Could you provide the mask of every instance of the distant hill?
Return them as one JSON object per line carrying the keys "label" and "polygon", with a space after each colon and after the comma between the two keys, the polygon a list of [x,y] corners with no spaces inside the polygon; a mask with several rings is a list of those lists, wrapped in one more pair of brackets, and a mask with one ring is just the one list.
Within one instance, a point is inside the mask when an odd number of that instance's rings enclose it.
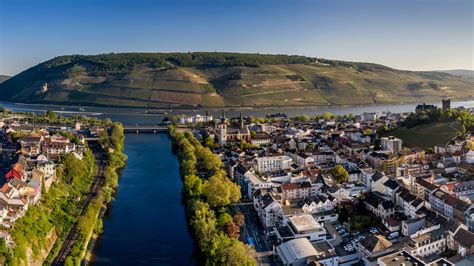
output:
{"label": "distant hill", "polygon": [[447,73],[452,75],[457,76],[468,79],[474,79],[474,70],[470,70],[458,69],[456,70],[444,70],[439,72],[442,72]]}
{"label": "distant hill", "polygon": [[4,75],[0,75],[0,83],[2,83],[6,80],[10,78],[10,76]]}
{"label": "distant hill", "polygon": [[152,108],[169,107],[230,107],[301,106],[386,103],[436,101],[443,97],[467,99],[474,96],[474,81],[439,72],[423,72],[403,71],[376,64],[338,61],[300,56],[229,53],[216,53],[197,52],[193,53],[136,53],[60,56],[28,69],[0,84],[0,100],[34,103],[45,103]]}

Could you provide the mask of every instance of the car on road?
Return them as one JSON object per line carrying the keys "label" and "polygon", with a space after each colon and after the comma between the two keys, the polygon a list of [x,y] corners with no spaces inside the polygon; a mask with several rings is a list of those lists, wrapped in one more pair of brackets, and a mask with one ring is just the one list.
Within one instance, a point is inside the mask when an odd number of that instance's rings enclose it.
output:
{"label": "car on road", "polygon": [[388,239],[389,240],[393,240],[399,237],[399,232],[393,232],[389,234]]}
{"label": "car on road", "polygon": [[371,232],[369,233],[376,234],[380,231],[375,227],[372,227],[368,230]]}

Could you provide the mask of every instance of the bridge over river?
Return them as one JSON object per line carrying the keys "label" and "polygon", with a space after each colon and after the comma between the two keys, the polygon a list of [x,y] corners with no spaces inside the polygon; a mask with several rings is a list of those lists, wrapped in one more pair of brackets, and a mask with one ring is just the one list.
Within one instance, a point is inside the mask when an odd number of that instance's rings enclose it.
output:
{"label": "bridge over river", "polygon": [[167,126],[163,125],[147,125],[139,124],[141,125],[136,124],[138,125],[124,125],[124,132],[127,133],[150,133],[167,132]]}

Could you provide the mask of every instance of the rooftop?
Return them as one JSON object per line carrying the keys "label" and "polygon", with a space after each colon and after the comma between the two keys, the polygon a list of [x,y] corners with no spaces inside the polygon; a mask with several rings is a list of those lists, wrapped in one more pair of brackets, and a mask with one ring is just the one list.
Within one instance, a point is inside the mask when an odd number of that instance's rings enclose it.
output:
{"label": "rooftop", "polygon": [[295,239],[285,242],[277,247],[277,252],[280,258],[285,265],[289,265],[301,259],[307,258],[311,256],[317,256],[318,254],[316,250],[307,238],[299,238]]}
{"label": "rooftop", "polygon": [[386,265],[398,265],[413,266],[418,265],[416,266],[421,266],[425,265],[424,263],[415,257],[411,255],[408,252],[404,251],[400,251],[402,252],[398,252],[387,255],[379,258],[378,260]]}
{"label": "rooftop", "polygon": [[299,233],[311,231],[314,231],[322,229],[322,226],[316,221],[312,215],[308,214],[301,214],[303,215],[298,215],[290,217],[289,219],[295,230]]}

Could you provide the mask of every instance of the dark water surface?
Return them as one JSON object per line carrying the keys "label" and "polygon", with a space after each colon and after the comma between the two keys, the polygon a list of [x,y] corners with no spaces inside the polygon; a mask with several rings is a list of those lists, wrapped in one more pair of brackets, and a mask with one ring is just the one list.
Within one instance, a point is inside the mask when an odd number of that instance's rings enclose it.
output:
{"label": "dark water surface", "polygon": [[94,265],[192,265],[196,262],[192,256],[194,249],[194,243],[187,228],[184,210],[180,196],[182,185],[179,173],[179,164],[176,156],[172,153],[170,140],[166,134],[126,134],[125,151],[128,157],[127,164],[120,177],[118,191],[115,199],[112,203],[104,220],[104,231],[101,238],[96,246]]}

